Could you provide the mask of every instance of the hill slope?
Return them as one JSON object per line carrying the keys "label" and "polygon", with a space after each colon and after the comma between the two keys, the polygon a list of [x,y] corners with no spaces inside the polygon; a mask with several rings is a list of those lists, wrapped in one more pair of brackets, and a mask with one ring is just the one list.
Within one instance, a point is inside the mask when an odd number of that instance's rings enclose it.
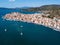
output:
{"label": "hill slope", "polygon": [[36,11],[47,10],[51,10],[55,8],[56,9],[60,9],[60,5],[44,5],[40,7],[32,7],[24,10],[29,11]]}

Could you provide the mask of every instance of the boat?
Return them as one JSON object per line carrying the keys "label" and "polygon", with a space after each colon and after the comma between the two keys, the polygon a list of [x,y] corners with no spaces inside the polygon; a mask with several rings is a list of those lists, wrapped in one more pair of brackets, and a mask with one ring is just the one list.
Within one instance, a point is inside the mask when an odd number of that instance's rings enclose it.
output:
{"label": "boat", "polygon": [[3,30],[6,32],[7,30],[8,29]]}
{"label": "boat", "polygon": [[20,27],[22,28],[24,26],[21,25]]}
{"label": "boat", "polygon": [[22,31],[20,34],[21,35],[23,35]]}

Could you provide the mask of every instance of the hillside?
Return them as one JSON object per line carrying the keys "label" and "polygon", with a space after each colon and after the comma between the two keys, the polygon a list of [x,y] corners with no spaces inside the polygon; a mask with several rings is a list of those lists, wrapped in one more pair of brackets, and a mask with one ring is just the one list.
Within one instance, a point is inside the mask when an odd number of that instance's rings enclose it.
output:
{"label": "hillside", "polygon": [[13,12],[18,12],[22,13],[25,12],[23,13],[30,12],[39,12],[40,11],[44,13],[45,14],[51,14],[47,17],[51,18],[55,17],[59,17],[60,19],[60,5],[42,5],[44,6],[36,7],[24,8],[0,8],[0,15],[2,15]]}
{"label": "hillside", "polygon": [[40,7],[33,7],[26,9],[23,10],[27,11],[31,12],[29,11],[33,12],[37,11],[35,12],[40,11],[46,14],[51,14],[47,17],[51,18],[56,17],[58,18],[59,17],[60,19],[60,5],[44,5]]}
{"label": "hillside", "polygon": [[30,11],[36,11],[47,10],[58,9],[60,9],[60,5],[42,5],[44,6],[37,7],[33,7],[26,9],[23,10]]}

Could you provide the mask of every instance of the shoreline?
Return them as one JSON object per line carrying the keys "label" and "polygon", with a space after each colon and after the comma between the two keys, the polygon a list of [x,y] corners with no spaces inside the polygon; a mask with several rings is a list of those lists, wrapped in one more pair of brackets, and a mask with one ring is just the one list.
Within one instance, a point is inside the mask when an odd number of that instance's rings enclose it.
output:
{"label": "shoreline", "polygon": [[[59,31],[60,33],[60,29],[54,28],[50,26],[50,27],[45,25],[33,23],[31,22],[27,22],[28,23],[36,24],[37,25],[41,25],[52,29],[56,31]],[[7,19],[5,20],[13,21],[15,20],[11,20]],[[26,22],[26,21],[23,21],[19,20],[22,22]],[[17,21],[16,19],[15,21]]]}
{"label": "shoreline", "polygon": [[54,29],[55,31],[59,31],[60,33],[60,21],[56,22],[55,20],[49,18],[43,17],[42,18],[42,14],[31,14],[33,15],[29,14],[23,14],[17,13],[13,13],[11,14],[6,14],[3,18],[3,19],[15,21],[20,21],[30,23],[32,23],[45,26],[46,27],[48,27]]}

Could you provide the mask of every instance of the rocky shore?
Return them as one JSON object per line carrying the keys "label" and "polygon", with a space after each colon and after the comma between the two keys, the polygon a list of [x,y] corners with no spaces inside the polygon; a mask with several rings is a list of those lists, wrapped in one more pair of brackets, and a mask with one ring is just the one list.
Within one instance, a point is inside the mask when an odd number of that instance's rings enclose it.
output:
{"label": "rocky shore", "polygon": [[41,16],[44,14],[25,14],[17,13],[13,12],[15,13],[7,14],[4,16],[3,15],[3,19],[10,20],[18,21],[29,22],[37,24],[46,26],[52,28],[57,30],[55,31],[60,31],[60,20],[56,20],[55,18],[53,19]]}

